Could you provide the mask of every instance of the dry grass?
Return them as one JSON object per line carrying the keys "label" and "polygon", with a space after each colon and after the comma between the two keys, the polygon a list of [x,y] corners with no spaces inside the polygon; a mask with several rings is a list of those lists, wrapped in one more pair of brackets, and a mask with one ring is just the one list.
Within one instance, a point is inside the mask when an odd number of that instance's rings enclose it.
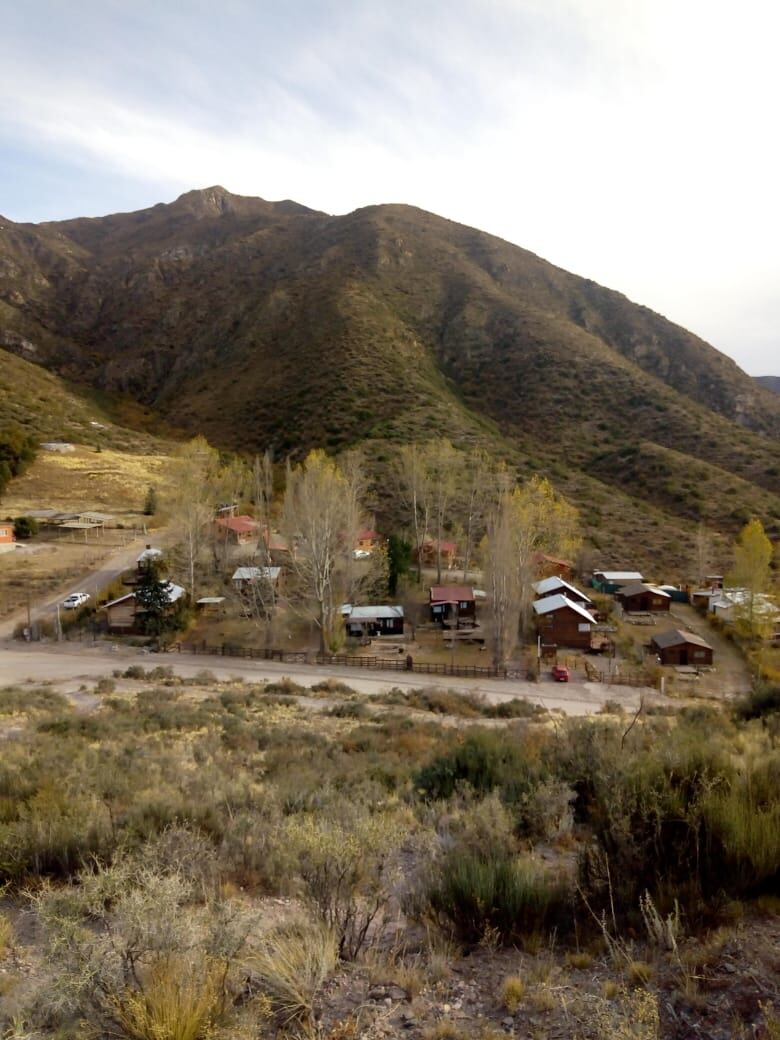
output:
{"label": "dry grass", "polygon": [[170,462],[170,456],[126,453],[107,449],[100,452],[84,446],[76,446],[75,452],[64,454],[42,451],[24,475],[11,482],[3,501],[3,509],[14,516],[32,508],[89,509],[113,513],[124,518],[141,516],[145,494],[150,484],[161,485]]}
{"label": "dry grass", "polygon": [[5,914],[0,913],[0,959],[4,958],[11,948],[13,943],[13,928],[11,922]]}
{"label": "dry grass", "polygon": [[506,977],[502,987],[502,1004],[512,1015],[516,1012],[522,1003],[526,993],[526,988],[525,983],[522,978],[516,975]]}
{"label": "dry grass", "polygon": [[337,958],[337,940],[330,930],[316,922],[301,919],[282,926],[269,933],[260,949],[254,951],[247,961],[247,966],[260,989],[269,997],[275,1014],[284,1025],[296,1021],[305,1022],[310,1019],[316,993],[335,966]]}
{"label": "dry grass", "polygon": [[127,995],[118,1002],[116,1010],[117,1018],[126,1036],[132,1040],[199,1040],[206,1035],[218,1009],[219,991],[215,974],[204,967],[197,969],[165,959],[156,965],[145,982],[143,990]]}

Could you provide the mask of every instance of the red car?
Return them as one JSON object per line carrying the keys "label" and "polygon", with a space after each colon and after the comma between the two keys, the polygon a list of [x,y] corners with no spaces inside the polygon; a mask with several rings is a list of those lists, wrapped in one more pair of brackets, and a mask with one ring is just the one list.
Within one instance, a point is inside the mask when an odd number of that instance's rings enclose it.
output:
{"label": "red car", "polygon": [[560,682],[568,682],[570,677],[569,674],[569,670],[565,666],[555,665],[552,669],[552,676],[555,681]]}

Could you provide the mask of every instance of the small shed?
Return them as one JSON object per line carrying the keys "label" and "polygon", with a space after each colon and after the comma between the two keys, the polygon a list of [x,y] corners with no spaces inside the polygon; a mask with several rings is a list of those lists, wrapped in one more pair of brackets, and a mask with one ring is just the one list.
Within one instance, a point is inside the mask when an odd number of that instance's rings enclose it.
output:
{"label": "small shed", "polygon": [[592,585],[598,591],[604,593],[613,594],[623,587],[629,584],[643,581],[643,576],[640,572],[632,571],[594,571],[592,579]]}
{"label": "small shed", "polygon": [[404,611],[402,606],[386,605],[374,605],[358,606],[347,605],[341,610],[344,618],[347,634],[354,637],[391,635],[402,636],[404,632]]}
{"label": "small shed", "polygon": [[239,591],[247,585],[263,582],[274,586],[278,585],[281,572],[281,567],[277,566],[241,566],[236,569],[232,576],[233,583]]}
{"label": "small shed", "polygon": [[703,639],[690,631],[677,629],[672,629],[655,635],[651,641],[651,645],[657,654],[662,664],[672,666],[707,666],[712,665],[714,652],[712,647]]}
{"label": "small shed", "polygon": [[199,598],[196,602],[196,607],[199,613],[206,616],[214,616],[224,613],[225,596],[206,596]]}
{"label": "small shed", "polygon": [[371,529],[366,528],[358,532],[356,538],[354,547],[356,551],[368,552],[372,552],[381,544],[381,535],[377,532]]}
{"label": "small shed", "polygon": [[444,627],[460,627],[461,623],[473,625],[476,620],[476,599],[473,587],[461,585],[443,585],[430,587],[430,615],[432,620]]}
{"label": "small shed", "polygon": [[615,598],[627,613],[666,612],[670,611],[671,599],[669,593],[655,586],[640,582],[636,582],[621,587],[615,594]]}
{"label": "small shed", "polygon": [[582,605],[571,600],[561,593],[538,599],[533,605],[539,633],[545,643],[584,649],[590,649],[593,628],[596,620]]}
{"label": "small shed", "polygon": [[15,540],[14,525],[11,521],[0,523],[0,544],[12,544]]}
{"label": "small shed", "polygon": [[536,582],[533,587],[538,599],[544,598],[551,595],[563,594],[570,600],[584,605],[591,604],[592,600],[583,592],[561,577],[551,576]]}

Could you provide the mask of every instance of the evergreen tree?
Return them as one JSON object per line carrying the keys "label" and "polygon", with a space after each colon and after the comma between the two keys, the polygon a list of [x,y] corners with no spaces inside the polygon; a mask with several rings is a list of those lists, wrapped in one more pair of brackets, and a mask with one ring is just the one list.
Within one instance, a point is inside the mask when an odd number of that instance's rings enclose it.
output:
{"label": "evergreen tree", "polygon": [[157,511],[157,494],[155,486],[150,486],[146,495],[143,508],[143,514],[147,516],[154,516]]}
{"label": "evergreen tree", "polygon": [[150,635],[160,635],[172,626],[170,596],[170,583],[166,577],[162,576],[160,565],[151,559],[144,568],[135,590],[137,615],[139,626],[144,633]]}

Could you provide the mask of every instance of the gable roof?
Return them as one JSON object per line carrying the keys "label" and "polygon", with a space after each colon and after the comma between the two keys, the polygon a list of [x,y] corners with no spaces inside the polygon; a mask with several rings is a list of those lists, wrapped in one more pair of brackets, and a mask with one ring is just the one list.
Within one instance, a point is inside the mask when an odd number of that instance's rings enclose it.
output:
{"label": "gable roof", "polygon": [[534,612],[538,615],[542,615],[559,610],[563,608],[568,608],[576,613],[591,624],[595,624],[595,619],[584,607],[562,594],[557,594],[537,600],[533,604]]}
{"label": "gable roof", "polygon": [[704,639],[687,630],[672,629],[658,634],[652,638],[651,642],[663,649],[674,646],[690,644],[702,647],[710,650],[714,649]]}
{"label": "gable roof", "polygon": [[594,572],[594,577],[600,577],[609,582],[622,582],[627,583],[632,581],[641,582],[643,579],[642,573],[635,571],[604,571],[598,570]]}
{"label": "gable roof", "polygon": [[591,602],[589,597],[574,586],[558,576],[552,576],[533,583],[533,587],[538,595],[543,596],[557,589],[569,590],[584,601]]}
{"label": "gable roof", "polygon": [[152,559],[157,559],[163,556],[163,552],[161,549],[150,546],[147,546],[138,556],[135,563],[140,564]]}
{"label": "gable roof", "polygon": [[[182,587],[168,581],[165,586],[167,595],[167,600],[169,604],[175,603],[184,595],[186,590]],[[104,604],[105,608],[108,608],[132,598],[136,599],[136,592],[131,592]]]}
{"label": "gable roof", "polygon": [[472,586],[458,585],[443,585],[430,587],[430,603],[436,603],[469,602],[475,600],[474,590]]}
{"label": "gable roof", "polygon": [[229,530],[237,534],[249,533],[250,534],[256,532],[259,526],[258,522],[253,518],[247,515],[220,517],[215,521],[219,527]]}
{"label": "gable roof", "polygon": [[662,588],[645,583],[639,582],[633,582],[621,587],[617,595],[630,598],[648,592],[670,599],[670,595]]}
{"label": "gable roof", "polygon": [[370,529],[363,529],[357,532],[357,541],[373,541],[377,540],[381,537],[378,532]]}
{"label": "gable roof", "polygon": [[241,566],[236,569],[232,576],[232,581],[252,581],[262,577],[270,581],[274,582],[278,579],[281,569],[279,566],[268,567],[246,566]]}
{"label": "gable roof", "polygon": [[[404,615],[404,610],[402,606],[382,605],[368,606],[352,606],[349,611],[345,616],[346,622],[387,618],[398,618],[403,619]],[[341,613],[345,614],[343,608]]]}

